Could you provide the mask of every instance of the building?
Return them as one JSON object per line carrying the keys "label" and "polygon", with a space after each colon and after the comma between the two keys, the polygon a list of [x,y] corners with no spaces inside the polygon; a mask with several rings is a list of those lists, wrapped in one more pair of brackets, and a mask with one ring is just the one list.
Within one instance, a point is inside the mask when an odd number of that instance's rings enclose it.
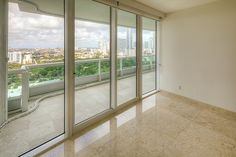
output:
{"label": "building", "polygon": [[128,55],[127,48],[127,43],[126,39],[118,38],[117,44],[118,50],[119,51],[117,51],[119,56],[124,56]]}
{"label": "building", "polygon": [[28,52],[16,51],[12,51],[14,52],[8,52],[8,58],[9,58],[8,62],[11,63],[25,64],[29,64],[33,63],[32,53]]}
{"label": "building", "polygon": [[104,54],[106,54],[104,55],[108,54],[109,50],[109,42],[105,40],[102,38],[100,38],[98,43],[99,47],[98,50]]}

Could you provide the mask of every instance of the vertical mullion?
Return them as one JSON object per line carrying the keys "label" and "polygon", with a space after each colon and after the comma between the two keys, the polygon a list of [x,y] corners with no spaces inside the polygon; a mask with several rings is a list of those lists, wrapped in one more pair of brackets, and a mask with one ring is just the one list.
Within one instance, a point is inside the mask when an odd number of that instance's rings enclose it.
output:
{"label": "vertical mullion", "polygon": [[111,54],[110,52],[111,58],[111,72],[110,70],[111,76],[111,93],[110,97],[111,101],[111,108],[115,109],[117,106],[117,9],[112,7],[111,7],[111,22],[110,39],[110,46]]}
{"label": "vertical mullion", "polygon": [[154,47],[155,51],[154,49],[155,53],[155,81],[154,79],[155,83],[155,90],[157,90],[157,80],[158,76],[157,78],[158,71],[157,66],[157,22],[155,19],[155,40],[154,42],[155,46]]}
{"label": "vertical mullion", "polygon": [[136,32],[137,30],[136,35],[136,47],[137,51],[136,49],[137,57],[137,93],[138,99],[142,99],[142,17],[139,15],[137,15],[137,19],[136,21],[137,25]]}
{"label": "vertical mullion", "polygon": [[158,21],[156,21],[156,90],[159,91],[160,89],[160,22]]}
{"label": "vertical mullion", "polygon": [[65,133],[66,137],[68,137],[72,136],[74,125],[74,76],[74,68],[75,64],[74,59],[74,35],[75,29],[74,31],[75,25],[75,21],[74,23],[75,17],[75,0],[65,0]]}
{"label": "vertical mullion", "polygon": [[0,93],[0,126],[6,122],[8,117],[7,98],[7,75],[8,77],[7,70],[7,42],[8,24],[8,1],[4,0],[0,0],[0,41],[0,76],[1,74],[0,83],[0,89],[2,90]]}

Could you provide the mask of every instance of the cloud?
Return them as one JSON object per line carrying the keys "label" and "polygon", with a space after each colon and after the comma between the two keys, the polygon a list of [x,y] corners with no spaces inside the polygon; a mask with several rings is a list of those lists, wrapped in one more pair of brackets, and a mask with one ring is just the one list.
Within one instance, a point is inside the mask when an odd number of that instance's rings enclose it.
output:
{"label": "cloud", "polygon": [[[9,3],[9,45],[10,48],[50,48],[59,47],[64,48],[64,18],[57,17],[38,14],[29,13],[23,12],[19,10],[18,4],[14,3]],[[75,21],[75,28],[76,26],[75,32],[76,40],[75,38],[76,43],[75,44],[79,47],[95,47],[98,45],[98,41],[102,39],[108,42],[109,40],[109,25],[98,23],[91,22],[87,21],[80,21],[79,20]]]}
{"label": "cloud", "polygon": [[149,41],[151,37],[152,38],[154,39],[155,37],[155,32],[153,31],[148,30],[144,30],[143,33],[143,41]]}
{"label": "cloud", "polygon": [[[64,48],[64,18],[52,16],[37,14],[29,13],[20,11],[16,3],[9,3],[9,43],[9,47],[12,48]],[[105,42],[109,42],[110,36],[110,25],[106,24],[92,22],[79,20],[75,20],[75,43],[76,47],[97,47],[99,42],[99,41],[103,40]],[[118,38],[126,38],[126,27],[121,27],[118,32]],[[148,40],[152,34],[150,31],[144,31],[144,40]],[[135,29],[131,30],[135,33]]]}
{"label": "cloud", "polygon": [[20,11],[17,4],[15,3],[9,3],[9,32],[8,30],[9,46],[11,48],[45,48],[64,47],[64,19],[62,18],[56,17],[37,14],[28,13]]}
{"label": "cloud", "polygon": [[75,45],[80,48],[83,47],[98,47],[98,43],[102,40],[106,42],[109,42],[110,36],[110,32],[109,25],[105,24],[98,23],[85,21],[76,21],[75,24]]}

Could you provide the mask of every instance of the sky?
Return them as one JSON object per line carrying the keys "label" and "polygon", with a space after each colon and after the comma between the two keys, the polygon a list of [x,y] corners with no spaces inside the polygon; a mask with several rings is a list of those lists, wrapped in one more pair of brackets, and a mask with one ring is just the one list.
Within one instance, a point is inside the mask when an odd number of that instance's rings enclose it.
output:
{"label": "sky", "polygon": [[64,39],[64,28],[64,23],[62,18],[59,18],[42,15],[36,14],[27,13],[19,11],[18,5],[14,3],[9,3],[9,17],[8,38],[9,48],[40,48],[59,47],[63,47]]}
{"label": "sky", "polygon": [[[28,13],[20,11],[16,3],[9,3],[9,19],[8,38],[8,42],[9,48],[64,48],[64,19],[59,17]],[[99,41],[109,42],[110,34],[109,35],[110,30],[109,25],[104,24],[78,20],[75,20],[75,46],[78,48],[97,48],[99,45]],[[119,38],[126,38],[126,29],[124,28],[119,30],[118,34]],[[145,32],[143,36],[144,40],[148,40],[152,34],[150,31],[143,31]]]}
{"label": "sky", "polygon": [[[9,29],[8,27],[9,48],[64,48],[64,19],[62,18],[37,14],[28,13],[20,11],[17,4],[13,3],[9,3]],[[109,38],[109,25],[102,24],[82,21],[77,20],[75,23],[76,30],[75,31],[76,40],[75,38],[76,47],[82,48],[87,47],[94,48],[98,47],[98,41],[102,39],[103,40],[108,42]]]}

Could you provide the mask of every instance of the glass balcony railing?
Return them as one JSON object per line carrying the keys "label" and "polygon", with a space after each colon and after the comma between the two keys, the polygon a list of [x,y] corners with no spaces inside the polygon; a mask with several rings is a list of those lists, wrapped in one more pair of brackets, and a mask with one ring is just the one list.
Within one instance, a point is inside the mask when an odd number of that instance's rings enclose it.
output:
{"label": "glass balcony railing", "polygon": [[[52,92],[63,90],[64,86],[64,63],[53,63],[33,65],[28,65],[24,66],[17,70],[9,70],[8,77],[8,98],[20,97],[22,99],[26,100],[30,97]],[[76,86],[78,86],[91,83],[104,81],[108,80],[109,76],[110,66],[109,67],[110,62],[108,58],[103,58],[101,59],[94,59],[82,60],[76,61],[75,70],[76,75],[75,82]],[[117,64],[118,72],[118,77],[128,76],[135,75],[136,67],[136,61],[135,57],[120,57]],[[153,55],[143,57],[143,71],[147,71],[154,70],[155,60],[155,56]],[[28,103],[22,101],[22,103]]]}
{"label": "glass balcony railing", "polygon": [[9,70],[8,77],[8,96],[9,98],[14,97],[16,97],[21,96],[22,88],[22,73],[21,75],[22,71],[20,70],[11,70],[10,72]]}

